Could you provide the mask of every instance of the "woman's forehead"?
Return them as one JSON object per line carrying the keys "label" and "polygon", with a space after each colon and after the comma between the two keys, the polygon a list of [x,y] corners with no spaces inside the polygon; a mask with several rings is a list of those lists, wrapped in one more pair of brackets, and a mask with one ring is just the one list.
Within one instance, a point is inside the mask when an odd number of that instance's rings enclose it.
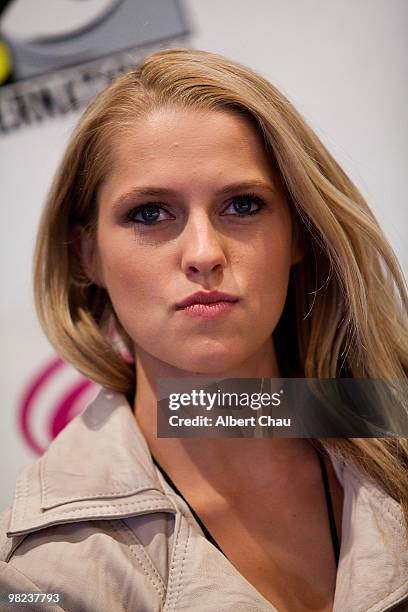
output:
{"label": "woman's forehead", "polygon": [[266,152],[263,141],[252,124],[244,118],[224,111],[202,111],[187,109],[162,110],[137,121],[123,133],[117,134],[111,150],[112,154],[110,174],[106,182],[121,182],[129,180],[164,189],[168,182],[182,184],[186,181],[208,182],[217,182],[217,190],[224,187],[223,183],[231,183],[240,181],[274,183],[276,177],[273,171],[270,157]]}

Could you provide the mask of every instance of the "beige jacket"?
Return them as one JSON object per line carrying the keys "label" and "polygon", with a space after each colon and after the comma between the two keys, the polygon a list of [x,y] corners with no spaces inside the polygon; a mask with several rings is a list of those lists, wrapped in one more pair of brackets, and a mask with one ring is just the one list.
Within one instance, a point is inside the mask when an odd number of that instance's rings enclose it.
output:
{"label": "beige jacket", "polygon": [[[60,594],[60,603],[43,607],[37,603],[21,607],[2,604],[1,610],[36,610],[82,612],[153,612],[157,611],[216,612],[250,612],[275,610],[206,538],[184,502],[165,482],[153,463],[147,445],[125,397],[102,389],[96,399],[60,433],[43,456],[19,474],[13,506],[0,516],[0,593],[17,592]],[[402,511],[398,504],[355,470],[331,457],[337,476],[344,488],[344,499],[341,548],[333,612],[382,612],[390,610],[408,611],[408,554],[403,549],[404,532]]]}

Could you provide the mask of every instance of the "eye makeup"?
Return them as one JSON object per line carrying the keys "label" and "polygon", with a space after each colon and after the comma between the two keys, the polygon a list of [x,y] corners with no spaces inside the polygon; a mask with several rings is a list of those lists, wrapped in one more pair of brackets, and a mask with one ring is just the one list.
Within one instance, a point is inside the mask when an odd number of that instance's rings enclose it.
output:
{"label": "eye makeup", "polygon": [[[230,199],[221,216],[235,216],[240,218],[252,216],[258,214],[267,204],[261,197],[254,193],[250,192],[237,195]],[[149,226],[157,225],[163,221],[170,219],[159,219],[161,210],[168,215],[172,215],[163,203],[151,201],[131,208],[124,216],[123,223],[130,224],[134,223]],[[229,214],[224,212],[231,207],[236,213]],[[246,210],[237,210],[236,205],[246,207]],[[255,204],[255,209],[252,208]]]}

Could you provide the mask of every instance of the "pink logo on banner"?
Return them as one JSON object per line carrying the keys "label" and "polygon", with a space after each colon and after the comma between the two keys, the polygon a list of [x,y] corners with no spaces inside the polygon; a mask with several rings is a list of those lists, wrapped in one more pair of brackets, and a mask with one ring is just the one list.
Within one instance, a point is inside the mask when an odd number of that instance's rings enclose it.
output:
{"label": "pink logo on banner", "polygon": [[18,411],[18,425],[21,435],[28,446],[34,453],[41,455],[46,449],[47,445],[44,441],[44,436],[38,435],[38,416],[44,396],[50,385],[55,385],[57,395],[52,400],[43,425],[46,431],[44,432],[49,444],[71,419],[82,411],[85,406],[85,399],[89,398],[91,389],[96,389],[96,384],[84,377],[79,375],[70,384],[68,388],[64,387],[62,391],[58,391],[57,378],[63,371],[69,367],[61,358],[57,357],[52,360],[36,375],[23,394]]}

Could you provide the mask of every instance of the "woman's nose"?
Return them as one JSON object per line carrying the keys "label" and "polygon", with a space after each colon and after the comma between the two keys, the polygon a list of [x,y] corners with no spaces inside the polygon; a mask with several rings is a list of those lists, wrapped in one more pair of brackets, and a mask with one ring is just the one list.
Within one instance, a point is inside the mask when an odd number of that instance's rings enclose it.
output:
{"label": "woman's nose", "polygon": [[182,242],[181,246],[182,250],[181,264],[183,270],[186,275],[195,277],[203,276],[207,277],[213,273],[221,271],[226,266],[225,245],[222,238],[223,238],[213,225],[207,214],[203,211],[197,211],[197,214],[191,215],[186,224],[181,236]]}

